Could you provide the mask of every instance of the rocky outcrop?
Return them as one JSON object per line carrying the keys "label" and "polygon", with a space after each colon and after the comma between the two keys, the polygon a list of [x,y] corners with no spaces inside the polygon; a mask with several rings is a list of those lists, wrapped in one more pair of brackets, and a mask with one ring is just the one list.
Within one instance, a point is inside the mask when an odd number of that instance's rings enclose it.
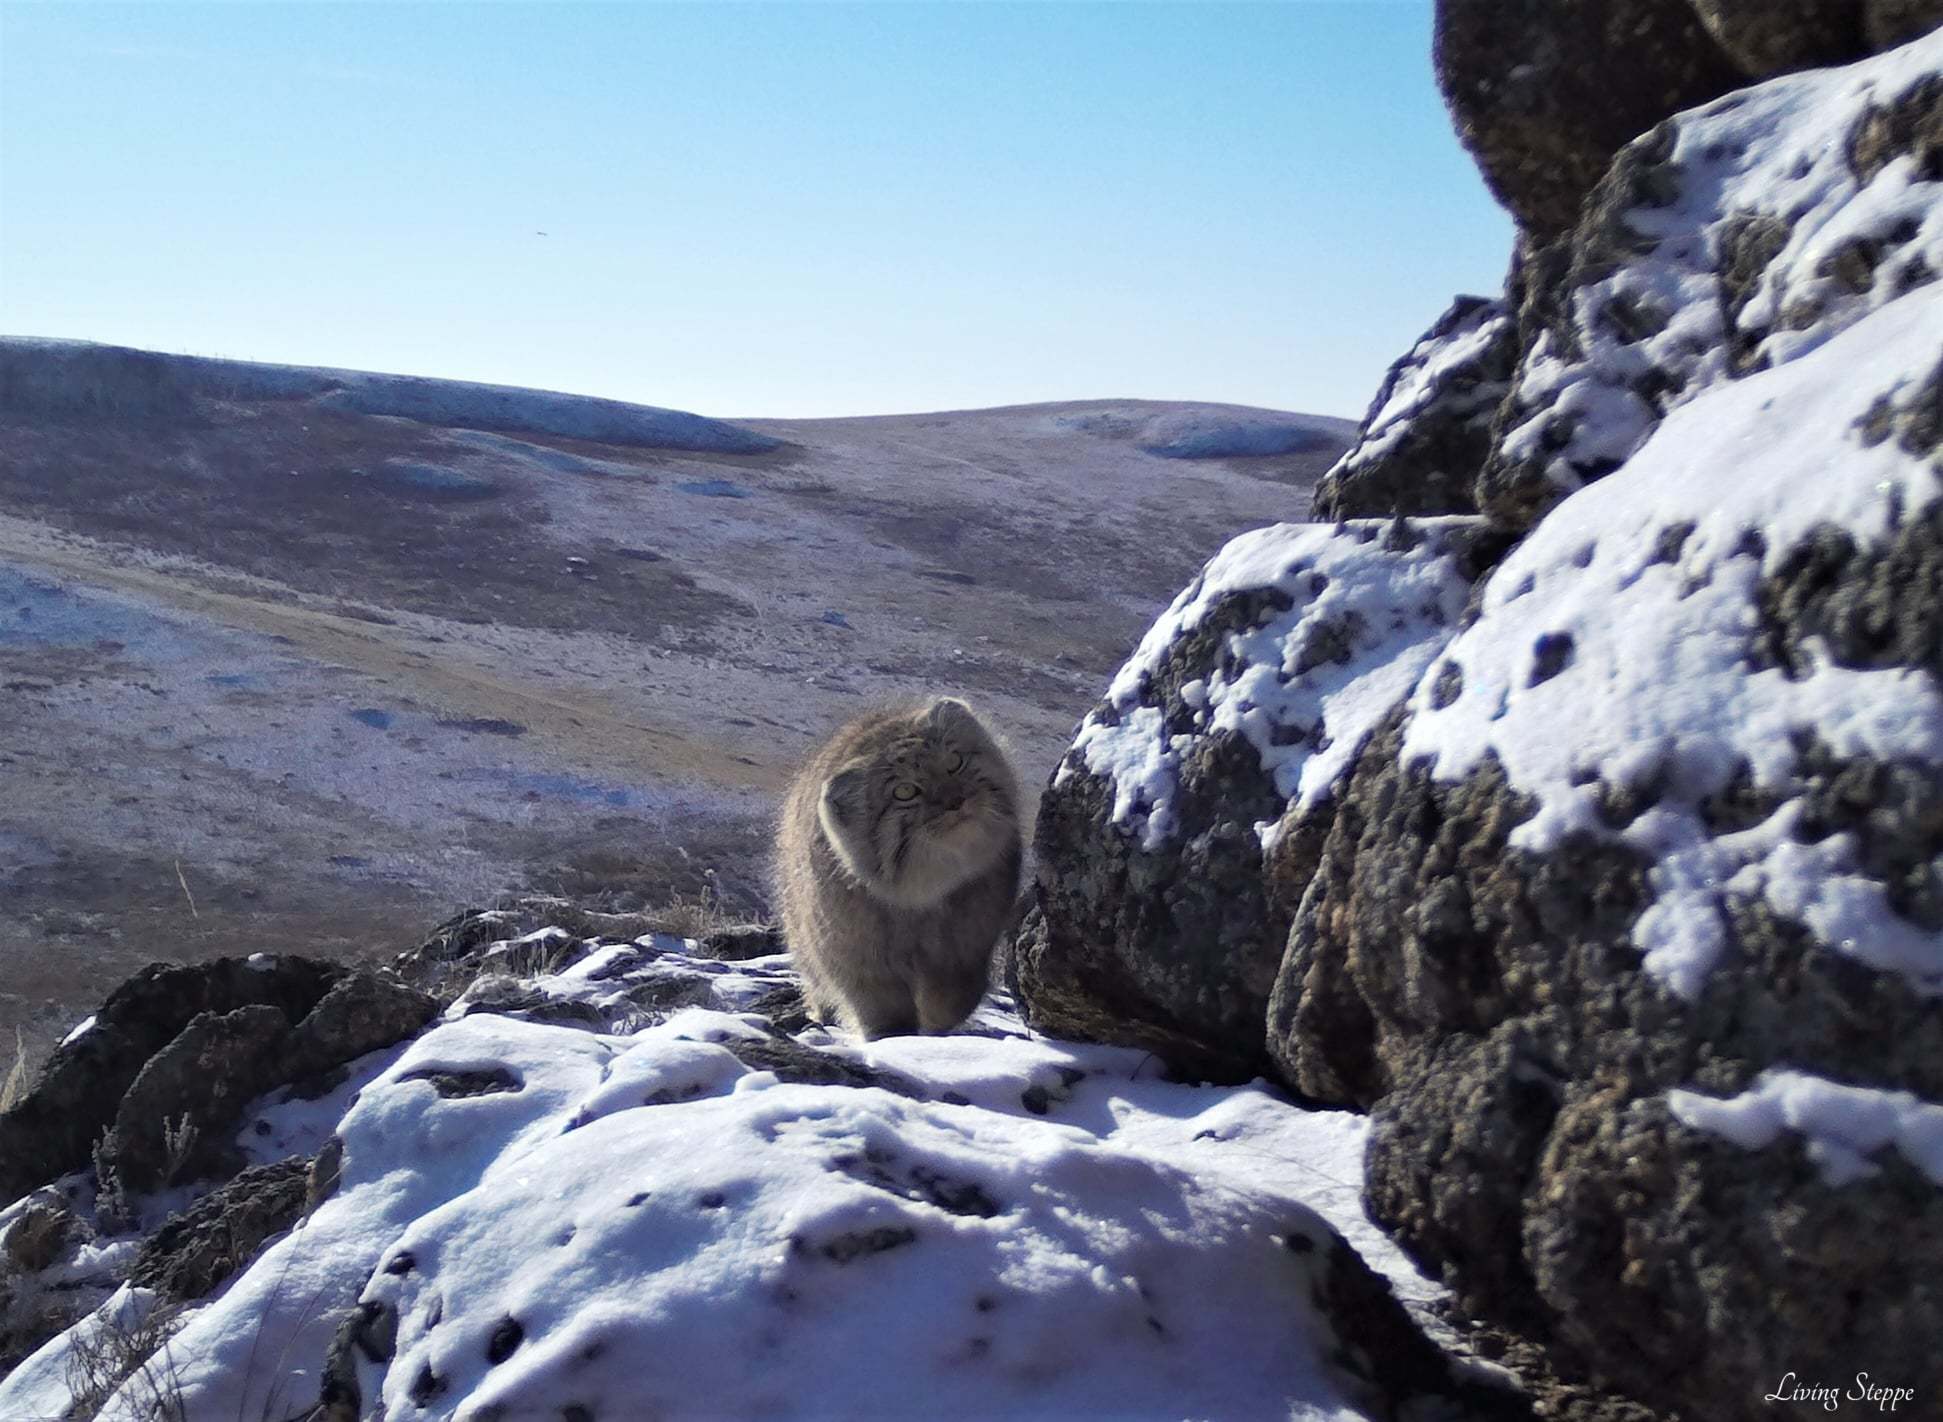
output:
{"label": "rocky outcrop", "polygon": [[10,1199],[63,1174],[98,1162],[114,1173],[126,1189],[142,1190],[235,1169],[228,1137],[245,1102],[280,1084],[316,1079],[357,1057],[412,1034],[436,1011],[436,999],[380,975],[300,957],[261,954],[180,967],[153,965],[116,989],[98,1012],[59,1045],[24,1098],[0,1117],[0,1195]]}
{"label": "rocky outcrop", "polygon": [[250,959],[232,958],[195,966],[152,965],[114,990],[98,1012],[57,1047],[26,1096],[0,1116],[0,1195],[10,1200],[64,1173],[87,1165],[95,1142],[114,1121],[122,1097],[146,1065],[201,1014],[224,1015],[255,1004],[273,1008],[287,1024],[301,1020],[344,974],[343,968],[309,959],[265,956]]}
{"label": "rocky outcrop", "polygon": [[1361,426],[1356,443],[1326,475],[1317,488],[1312,515],[1319,519],[1476,513],[1472,487],[1491,449],[1492,419],[1509,386],[1518,351],[1516,323],[1501,301],[1460,296],[1408,353],[1391,367]]}
{"label": "rocky outcrop", "polygon": [[[165,1398],[171,1415],[357,1417],[415,1411],[489,1412],[510,1397],[551,1417],[753,1414],[782,1399],[804,1415],[1114,1412],[1114,1416],[1251,1415],[1268,1411],[1530,1422],[1531,1399],[1451,1355],[1423,1325],[1420,1281],[1331,1184],[1326,1216],[1263,1171],[1309,1142],[1352,1153],[1360,1133],[1334,1115],[1311,1122],[1258,1087],[1220,1090],[1161,1082],[1133,1053],[1030,1037],[1002,999],[987,1005],[953,1044],[917,1037],[866,1044],[814,1027],[793,1038],[762,1007],[793,981],[778,961],[709,959],[662,935],[616,941],[527,921],[532,904],[443,924],[427,970],[480,972],[438,1024],[314,1102],[281,1091],[250,1106],[257,1161],[139,1239],[96,1233],[80,1179],[0,1212],[0,1302],[10,1299],[8,1267],[50,1273],[63,1255],[101,1244],[121,1252],[127,1287],[40,1322],[64,1328],[0,1381],[0,1415],[63,1415],[98,1339],[116,1350],[85,1400],[118,1417]],[[273,1007],[198,1014],[159,1058],[268,1034]],[[713,1350],[736,1365],[663,1370],[653,1360]],[[477,1010],[483,984],[519,997],[518,1013]],[[904,1360],[858,1382],[857,1347]],[[289,1138],[316,1156],[268,1157]]]}
{"label": "rocky outcrop", "polygon": [[1580,205],[1618,149],[1672,113],[1706,102],[1743,83],[1745,78],[1705,31],[1688,0],[1439,0],[1434,51],[1436,73],[1461,139],[1475,159],[1489,187],[1531,240],[1542,243],[1570,229],[1578,218]]}
{"label": "rocky outcrop", "polygon": [[[1300,601],[1272,577],[1189,587],[1088,719],[1044,804],[1037,909],[1019,943],[1019,987],[1035,1021],[1148,1048],[1192,1070],[1248,1070],[1260,925],[1290,929],[1262,1019],[1272,1068],[1301,1096],[1373,1112],[1365,1191],[1371,1213],[1454,1289],[1458,1311],[1544,1352],[1567,1384],[1617,1387],[1655,1413],[1753,1422],[1779,1378],[1871,1378],[1930,1397],[1943,1390],[1943,1310],[1930,1283],[1943,1269],[1943,1013],[1943,285],[1943,32],[1841,70],[1790,73],[1663,121],[1621,149],[1555,240],[1524,242],[1504,306],[1461,303],[1388,377],[1356,450],[1331,474],[1319,511],[1443,506],[1458,466],[1511,553],[1486,548],[1459,629],[1407,643],[1408,691],[1361,718],[1352,757],[1332,762],[1328,742],[1289,733],[1272,776],[1197,709],[1217,660],[1289,668],[1310,644]],[[1710,23],[1751,73],[1800,67],[1872,38],[1868,7],[1795,7],[1830,29],[1776,23],[1784,7],[1705,6]],[[1608,96],[1579,66],[1596,30],[1540,43],[1574,9],[1443,5],[1445,64],[1455,23],[1533,23],[1490,61],[1551,74],[1557,103]],[[1460,352],[1504,360],[1506,375],[1438,383]],[[1479,86],[1495,104],[1542,80],[1520,71]],[[1658,72],[1691,74],[1714,63],[1704,40]],[[1396,459],[1412,442],[1458,449],[1453,457]],[[1373,647],[1351,664],[1372,680],[1388,665]]]}
{"label": "rocky outcrop", "polygon": [[[1191,1076],[1244,1080],[1265,1068],[1261,1025],[1289,921],[1264,879],[1264,854],[1280,838],[1313,844],[1326,824],[1332,786],[1373,724],[1402,696],[1452,633],[1490,541],[1476,518],[1271,527],[1239,538],[1216,556],[1152,629],[1087,720],[1040,804],[1035,895],[1011,955],[1011,981],[1035,1027],[1055,1034],[1139,1043]],[[1296,824],[1278,831],[1293,806]]]}
{"label": "rocky outcrop", "polygon": [[[1619,468],[1669,413],[1722,383],[1798,358],[1943,270],[1943,227],[1934,220],[1943,169],[1943,35],[1841,72],[1790,75],[1672,119],[1625,147],[1598,185],[1571,237],[1546,259],[1558,274],[1525,302],[1532,318],[1510,394],[1499,414],[1495,447],[1477,484],[1477,502],[1497,523],[1522,532],[1561,496]],[[1809,121],[1828,141],[1802,146],[1799,126]]]}
{"label": "rocky outcrop", "polygon": [[1476,613],[1357,762],[1300,903],[1270,1011],[1270,1051],[1303,1094],[1376,1109],[1366,1188],[1373,1214],[1443,1272],[1465,1308],[1543,1339],[1584,1369],[1655,1405],[1721,1420],[1762,1416],[1776,1377],[1871,1376],[1935,1396],[1943,1362],[1924,1342],[1943,1322],[1929,1283],[1942,1268],[1943,1013],[1943,688],[1932,629],[1943,608],[1937,395],[1943,384],[1943,289],[1930,285],[1886,301],[1810,351],[1701,392],[1670,413],[1621,468],[1555,506],[1485,584]]}
{"label": "rocky outcrop", "polygon": [[1460,136],[1496,198],[1514,215],[1529,246],[1543,246],[1571,230],[1581,219],[1581,207],[1621,148],[1666,119],[1745,85],[1792,71],[1844,64],[1903,45],[1943,25],[1943,5],[1936,0],[1513,0],[1439,0],[1434,51],[1437,76]]}

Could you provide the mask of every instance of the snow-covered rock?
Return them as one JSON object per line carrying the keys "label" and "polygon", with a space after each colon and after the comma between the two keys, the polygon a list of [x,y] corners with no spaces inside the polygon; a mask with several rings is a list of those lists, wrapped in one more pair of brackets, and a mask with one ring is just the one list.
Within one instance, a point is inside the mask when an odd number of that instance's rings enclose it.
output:
{"label": "snow-covered rock", "polygon": [[1491,449],[1493,416],[1507,391],[1517,352],[1517,325],[1501,300],[1460,296],[1408,353],[1391,366],[1361,426],[1356,443],[1318,485],[1312,513],[1319,519],[1475,513],[1473,484]]}
{"label": "snow-covered rock", "polygon": [[[1509,492],[1497,515],[1535,526],[1483,583],[1474,611],[1356,763],[1301,898],[1270,1009],[1270,1048],[1289,1082],[1309,1097],[1375,1107],[1367,1180],[1372,1210],[1479,1315],[1508,1323],[1653,1405],[1708,1418],[1758,1418],[1778,1377],[1874,1377],[1934,1399],[1943,1388],[1935,1280],[1943,1266],[1935,1143],[1943,1106],[1943,291],[1943,169],[1936,168],[1943,34],[1849,69],[1787,77],[1680,118],[1620,156],[1578,238],[1571,276],[1549,299],[1573,324],[1546,330],[1521,366],[1503,447],[1533,450],[1543,495]],[[1608,243],[1594,271],[1587,235],[1623,206],[1636,243]],[[1723,257],[1724,244],[1785,216],[1757,261]],[[1646,208],[1606,202],[1628,186],[1660,197]]]}
{"label": "snow-covered rock", "polygon": [[1670,119],[1626,148],[1599,184],[1557,262],[1568,269],[1540,307],[1546,317],[1529,340],[1500,420],[1498,445],[1478,483],[1479,503],[1496,520],[1522,530],[1562,495],[1620,467],[1671,411],[1751,372],[1803,358],[1868,314],[1943,273],[1943,152],[1937,136],[1943,110],[1943,31],[1849,68],[1789,75]]}
{"label": "snow-covered rock", "polygon": [[1372,726],[1406,694],[1458,627],[1484,531],[1476,518],[1274,526],[1241,536],[1216,555],[1153,626],[1085,721],[1040,804],[1036,898],[1011,958],[1012,980],[1035,1025],[1061,1034],[1147,1044],[1182,1069],[1213,1079],[1245,1079],[1263,1068],[1262,1021],[1293,905],[1277,903],[1264,879],[1264,858],[1291,812],[1311,838],[1326,820],[1333,789]]}
{"label": "snow-covered rock", "polygon": [[[200,1292],[211,1224],[235,1206],[288,1194],[295,1163],[259,1167],[191,1208],[144,1251],[162,1260],[0,1380],[0,1417],[54,1418],[68,1407],[78,1364],[116,1360],[129,1375],[96,1415],[119,1422],[155,1416],[256,1417],[401,1418],[882,1417],[1525,1417],[1526,1404],[1472,1365],[1456,1371],[1412,1317],[1436,1292],[1363,1217],[1356,1187],[1366,1125],[1351,1113],[1299,1110],[1263,1083],[1221,1090],[1168,1083],[1142,1051],[1064,1043],[1026,1033],[1002,996],[953,1036],[862,1042],[813,1027],[790,1037],[775,1026],[775,1008],[796,991],[784,958],[718,963],[665,936],[610,943],[543,929],[482,944],[483,914],[441,938],[497,968],[425,1034],[356,1063],[338,1092],[309,1102],[284,1094],[259,1102],[236,1140],[254,1158],[326,1142],[309,1174],[308,1212],[213,1295]],[[514,1015],[485,1005],[493,981]]]}

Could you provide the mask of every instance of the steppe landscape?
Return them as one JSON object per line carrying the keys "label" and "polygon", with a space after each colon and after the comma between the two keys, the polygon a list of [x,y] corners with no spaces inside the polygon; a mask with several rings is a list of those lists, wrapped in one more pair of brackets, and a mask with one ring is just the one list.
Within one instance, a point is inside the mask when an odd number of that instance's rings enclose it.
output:
{"label": "steppe landscape", "polygon": [[19,1034],[35,1060],[111,986],[144,963],[269,949],[383,960],[459,906],[536,888],[624,908],[680,897],[748,915],[766,908],[761,849],[775,795],[811,740],[869,701],[952,688],[986,708],[1012,741],[1027,786],[1042,784],[1098,688],[1201,561],[1237,531],[1306,514],[1314,484],[1356,432],[1347,420],[1217,405],[1110,400],[856,419],[714,421],[527,392],[17,340],[0,344],[0,1044]]}

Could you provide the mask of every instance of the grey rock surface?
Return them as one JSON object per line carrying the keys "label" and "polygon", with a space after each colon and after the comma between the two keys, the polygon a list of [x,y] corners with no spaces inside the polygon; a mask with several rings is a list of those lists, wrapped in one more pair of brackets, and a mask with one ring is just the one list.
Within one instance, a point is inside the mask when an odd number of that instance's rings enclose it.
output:
{"label": "grey rock surface", "polygon": [[290,1021],[274,1006],[251,1004],[227,1013],[201,1013],[144,1065],[118,1105],[114,1125],[97,1153],[104,1168],[113,1170],[127,1190],[148,1191],[192,1181],[235,1165],[227,1131],[249,1101],[278,1084],[290,1035]]}
{"label": "grey rock surface", "polygon": [[[1764,1416],[1769,1373],[1900,1376],[1920,1394],[1943,1385],[1943,1367],[1918,1340],[1943,1328],[1943,1224],[1934,1207],[1939,1163],[1856,1125],[1872,1111],[1935,1112],[1943,1084],[1937,943],[1943,935],[1943,776],[1936,745],[1940,498],[1935,482],[1936,292],[1924,289],[1790,365],[1727,384],[1679,417],[1679,433],[1726,449],[1811,448],[1773,490],[1720,478],[1708,444],[1650,448],[1546,517],[1482,588],[1475,618],[1373,738],[1336,796],[1319,846],[1287,833],[1270,881],[1295,906],[1287,951],[1269,1007],[1269,1047],[1287,1082],[1305,1096],[1374,1110],[1365,1195],[1374,1216],[1444,1274],[1462,1308],[1543,1342],[1572,1367],[1662,1409],[1723,1420]],[[1791,1104],[1772,1134],[1746,1129],[1749,1108],[1693,1105],[1785,1097],[1829,1101],[1828,1116]],[[1818,687],[1763,744],[1769,694]],[[1719,648],[1673,680],[1652,671],[1703,645]]]}
{"label": "grey rock surface", "polygon": [[1667,1113],[1666,1092],[1696,1083],[1727,1096],[1777,1062],[1935,1098],[1942,1089],[1943,1015],[1894,976],[1860,970],[1754,904],[1738,904],[1730,920],[1736,972],[1717,975],[1693,1005],[1667,993],[1640,971],[1629,933],[1647,899],[1644,863],[1623,845],[1585,840],[1540,857],[1510,848],[1510,832],[1531,813],[1494,765],[1448,785],[1399,760],[1396,727],[1374,740],[1348,785],[1293,931],[1271,1012],[1271,1048],[1295,1088],[1314,1098],[1376,1108],[1365,1195],[1374,1216],[1453,1285],[1461,1308],[1544,1340],[1571,1364],[1659,1407],[1720,1419],[1764,1416],[1765,1374],[1899,1376],[1923,1390],[1943,1383],[1919,1339],[1937,1325],[1943,1234],[1932,1183],[1893,1153],[1867,1181],[1827,1182],[1805,1151],[1751,1152],[1681,1125]]}
{"label": "grey rock surface", "polygon": [[1943,25],[1943,4],[1936,0],[1862,0],[1864,31],[1867,44],[1872,51],[1879,51],[1909,42]]}
{"label": "grey rock surface", "polygon": [[1543,242],[1575,225],[1581,204],[1619,148],[1671,114],[1721,95],[1744,81],[1739,70],[1706,32],[1687,0],[1439,0],[1434,53],[1437,76],[1459,133],[1492,190],[1530,238]]}

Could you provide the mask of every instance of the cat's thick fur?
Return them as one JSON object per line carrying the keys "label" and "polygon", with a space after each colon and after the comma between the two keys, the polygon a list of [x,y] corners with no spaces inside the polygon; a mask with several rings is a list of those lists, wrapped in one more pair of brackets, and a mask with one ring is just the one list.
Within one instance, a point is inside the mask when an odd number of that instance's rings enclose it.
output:
{"label": "cat's thick fur", "polygon": [[986,991],[992,950],[1013,909],[1022,859],[1016,777],[1002,748],[965,701],[943,698],[915,707],[869,713],[845,725],[808,758],[786,796],[778,835],[777,869],[786,938],[801,974],[811,1014],[826,1022],[840,1020],[870,1038],[916,1031],[947,1032],[969,1016]]}

